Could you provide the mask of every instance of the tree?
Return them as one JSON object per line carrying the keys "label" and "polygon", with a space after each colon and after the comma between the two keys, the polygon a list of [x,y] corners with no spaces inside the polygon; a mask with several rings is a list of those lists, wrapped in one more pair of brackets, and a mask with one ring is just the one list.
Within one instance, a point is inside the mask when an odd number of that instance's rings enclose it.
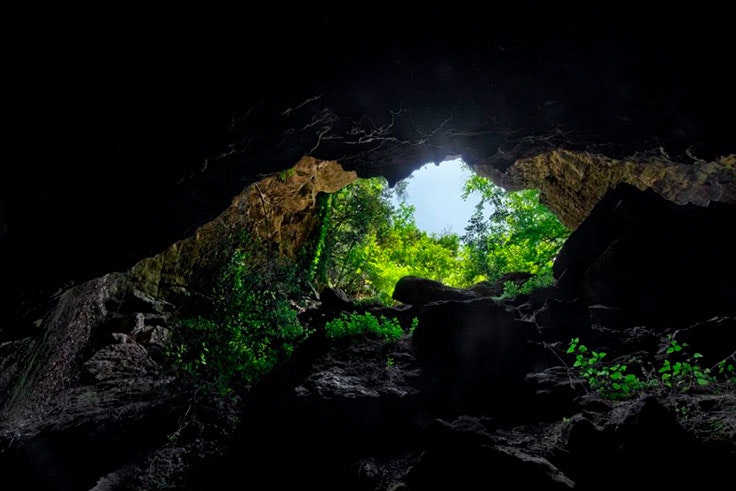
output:
{"label": "tree", "polygon": [[418,229],[414,221],[414,207],[402,203],[397,207],[392,206],[391,199],[393,192],[384,178],[358,179],[331,196],[323,225],[325,229],[324,244],[319,261],[317,287],[328,286],[341,289],[355,298],[373,298],[389,305],[396,282],[403,276],[412,274],[454,284],[460,279],[460,238],[456,235],[431,236]]}
{"label": "tree", "polygon": [[[462,238],[468,262],[465,272],[467,281],[476,281],[482,279],[494,280],[508,272],[528,272],[535,275],[550,275],[554,259],[570,232],[539,200],[539,192],[535,190],[527,190],[515,192],[507,192],[484,177],[474,175],[466,182],[463,194],[465,200],[471,192],[478,191],[482,199],[476,206],[476,210]],[[488,217],[483,217],[483,208],[487,203],[491,203],[493,211]]]}
{"label": "tree", "polygon": [[[483,177],[474,176],[466,181],[463,198],[478,190],[481,198],[462,238],[455,234],[430,234],[418,229],[414,220],[414,207],[403,203],[396,207],[391,204],[392,191],[384,178],[360,179],[332,195],[326,202],[322,231],[323,243],[317,266],[317,287],[328,286],[341,289],[354,298],[373,298],[389,305],[395,284],[402,276],[413,275],[435,280],[454,287],[467,287],[483,280],[494,280],[509,272],[528,272],[538,276],[551,275],[552,262],[569,232],[546,207],[539,202],[537,191],[506,192]],[[488,202],[494,211],[488,216],[483,215]]]}
{"label": "tree", "polygon": [[414,220],[414,207],[402,203],[392,213],[390,226],[384,235],[366,243],[366,247],[370,250],[366,271],[367,282],[378,297],[385,303],[389,302],[396,282],[403,276],[413,275],[435,280],[450,285],[456,285],[462,281],[462,262],[460,254],[460,239],[456,234],[430,235],[418,228]]}
{"label": "tree", "polygon": [[324,239],[320,257],[316,281],[318,287],[327,286],[341,289],[352,296],[361,296],[365,286],[365,279],[363,274],[370,252],[365,246],[371,237],[380,237],[385,234],[390,224],[392,209],[390,201],[390,191],[386,179],[382,178],[359,179],[335,193],[329,198],[323,224]]}

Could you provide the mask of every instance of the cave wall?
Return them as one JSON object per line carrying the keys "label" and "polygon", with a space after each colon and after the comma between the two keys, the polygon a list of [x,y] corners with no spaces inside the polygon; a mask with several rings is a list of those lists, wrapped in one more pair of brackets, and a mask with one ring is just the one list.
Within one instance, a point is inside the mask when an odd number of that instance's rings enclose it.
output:
{"label": "cave wall", "polygon": [[489,165],[477,165],[473,168],[478,174],[486,176],[508,191],[524,189],[540,189],[540,198],[566,226],[574,230],[586,217],[607,191],[622,183],[629,184],[643,191],[650,189],[674,203],[682,205],[691,204],[706,206],[712,201],[726,203],[736,203],[736,153],[709,162],[698,160],[691,164],[673,162],[665,155],[635,155],[628,159],[615,159],[599,154],[561,150],[555,150],[518,160],[503,173]]}
{"label": "cave wall", "polygon": [[[568,213],[547,178],[558,171],[530,170],[535,159],[564,173],[581,168],[602,186],[571,183],[577,195],[594,197],[614,179],[592,170],[616,162],[634,163],[631,176],[672,172],[642,170],[651,161],[634,157],[663,151],[675,166],[701,165],[734,154],[736,100],[728,77],[713,74],[720,60],[730,60],[734,46],[727,15],[670,9],[667,17],[618,6],[549,4],[519,1],[484,15],[473,15],[458,6],[436,5],[417,7],[409,21],[382,14],[382,19],[313,11],[287,19],[274,7],[271,16],[224,16],[210,23],[200,13],[187,23],[172,22],[169,15],[119,13],[116,23],[90,23],[68,13],[17,24],[33,42],[8,59],[10,93],[14,94],[7,162],[0,177],[0,319],[15,318],[36,295],[114,271],[122,271],[188,237],[221,214],[244,189],[265,176],[288,169],[305,156],[336,163],[362,177],[381,175],[395,182],[423,164],[457,156],[487,173],[504,173],[513,166],[505,181],[520,185],[522,173],[538,185],[543,179],[545,199],[572,223],[578,222],[586,207],[578,199]],[[584,165],[580,157],[564,160],[566,153],[601,155]]]}
{"label": "cave wall", "polygon": [[129,278],[133,287],[158,298],[167,298],[177,294],[192,294],[188,290],[207,295],[212,284],[213,275],[226,259],[223,255],[237,247],[245,233],[248,241],[258,237],[266,243],[275,244],[280,253],[290,257],[295,257],[319,224],[316,220],[317,197],[321,193],[333,193],[357,179],[355,171],[346,171],[335,161],[320,161],[311,157],[304,157],[292,167],[286,170],[263,178],[245,188],[217,218],[199,227],[191,236],[176,242],[160,253],[140,261],[131,268]]}

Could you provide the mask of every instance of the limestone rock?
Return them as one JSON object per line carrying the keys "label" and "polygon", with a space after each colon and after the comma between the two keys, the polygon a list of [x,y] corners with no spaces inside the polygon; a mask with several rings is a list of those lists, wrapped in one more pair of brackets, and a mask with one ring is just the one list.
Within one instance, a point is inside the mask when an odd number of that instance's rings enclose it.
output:
{"label": "limestone rock", "polygon": [[697,161],[691,164],[676,163],[662,156],[635,156],[630,160],[613,159],[604,155],[564,150],[554,150],[518,160],[503,173],[489,166],[478,165],[474,167],[479,174],[488,176],[506,190],[540,189],[540,199],[569,228],[574,229],[583,221],[606,192],[621,183],[626,183],[640,190],[650,189],[673,203],[706,206],[712,201],[736,204],[736,155],[725,156],[715,161]]}
{"label": "limestone rock", "polygon": [[173,244],[165,251],[141,261],[130,269],[131,278],[142,292],[162,298],[178,293],[187,294],[187,290],[207,294],[217,272],[244,232],[270,243],[277,244],[280,253],[293,257],[309,237],[317,225],[315,212],[317,196],[321,193],[333,193],[357,179],[357,173],[344,170],[338,162],[324,161],[305,156],[290,169],[265,177],[245,188],[217,218],[199,227],[192,235]]}

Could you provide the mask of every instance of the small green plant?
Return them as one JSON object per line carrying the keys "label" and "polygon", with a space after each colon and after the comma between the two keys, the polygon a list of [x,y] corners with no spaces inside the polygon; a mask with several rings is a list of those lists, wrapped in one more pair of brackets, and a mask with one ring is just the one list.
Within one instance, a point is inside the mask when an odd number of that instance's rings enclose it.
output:
{"label": "small green plant", "polygon": [[512,281],[506,281],[504,284],[504,289],[499,298],[503,299],[510,298],[530,293],[536,289],[547,287],[553,285],[555,280],[551,271],[546,271],[533,276],[520,285]]}
{"label": "small green plant", "polygon": [[285,182],[297,172],[294,168],[289,168],[291,169],[284,170],[278,173],[278,178],[281,182]]}
{"label": "small green plant", "polygon": [[391,368],[395,365],[395,361],[393,357],[389,356],[386,361],[386,366],[387,368]]}
{"label": "small green plant", "polygon": [[606,353],[590,350],[584,345],[580,344],[580,338],[572,338],[567,353],[576,355],[573,367],[577,368],[578,372],[588,383],[593,390],[598,392],[604,397],[612,399],[623,399],[628,398],[643,387],[643,383],[635,374],[627,373],[628,366],[624,364],[605,365],[602,360],[606,357]]}
{"label": "small green plant", "polygon": [[704,357],[701,353],[687,354],[685,349],[690,346],[686,343],[679,343],[672,334],[667,337],[667,345],[664,359],[658,368],[649,370],[655,374],[645,382],[635,374],[628,372],[628,366],[624,364],[603,364],[607,353],[591,350],[581,344],[579,338],[572,338],[566,353],[575,355],[573,366],[581,377],[587,381],[591,389],[610,399],[625,399],[646,388],[664,388],[672,390],[687,391],[696,386],[707,386],[722,380],[728,383],[736,383],[736,352],[723,359],[712,368],[701,367],[698,360]]}
{"label": "small green plant", "polygon": [[371,333],[389,342],[397,341],[404,333],[397,319],[393,319],[382,316],[376,316],[369,312],[361,314],[344,312],[339,316],[325,324],[325,332],[328,338],[333,339],[337,339],[357,336],[362,335],[367,333]]}
{"label": "small green plant", "polygon": [[417,327],[418,327],[419,321],[417,317],[413,317],[415,318],[412,318],[411,325],[409,331],[410,334],[413,334]]}
{"label": "small green plant", "polygon": [[722,376],[732,383],[736,383],[736,351],[726,358],[717,363],[715,367],[719,376]]}
{"label": "small green plant", "polygon": [[681,344],[674,338],[674,334],[667,337],[669,344],[666,350],[667,357],[676,355],[683,360],[671,360],[668,358],[664,360],[662,365],[657,372],[663,384],[669,388],[677,388],[683,390],[688,390],[695,384],[703,386],[712,384],[716,381],[715,377],[711,374],[711,368],[701,368],[697,361],[704,356],[700,353],[695,353],[691,356],[684,356],[683,349],[690,346],[686,343]]}

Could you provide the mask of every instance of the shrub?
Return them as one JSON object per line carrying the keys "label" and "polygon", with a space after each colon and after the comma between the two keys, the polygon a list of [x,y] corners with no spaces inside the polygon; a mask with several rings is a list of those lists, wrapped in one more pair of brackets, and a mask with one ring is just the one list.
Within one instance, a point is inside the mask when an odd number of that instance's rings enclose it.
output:
{"label": "shrub", "polygon": [[236,250],[223,269],[213,293],[212,311],[209,315],[181,319],[173,333],[170,353],[177,368],[202,383],[215,387],[220,392],[229,392],[233,385],[241,383],[250,384],[290,357],[296,346],[309,334],[298,321],[295,300],[301,292],[297,266],[293,262],[268,253],[262,246],[253,245]]}
{"label": "shrub", "polygon": [[340,316],[326,323],[325,328],[326,336],[331,339],[337,339],[357,336],[362,335],[367,333],[371,333],[389,342],[397,341],[404,333],[397,319],[393,319],[382,316],[375,316],[369,312],[361,314],[343,312]]}

